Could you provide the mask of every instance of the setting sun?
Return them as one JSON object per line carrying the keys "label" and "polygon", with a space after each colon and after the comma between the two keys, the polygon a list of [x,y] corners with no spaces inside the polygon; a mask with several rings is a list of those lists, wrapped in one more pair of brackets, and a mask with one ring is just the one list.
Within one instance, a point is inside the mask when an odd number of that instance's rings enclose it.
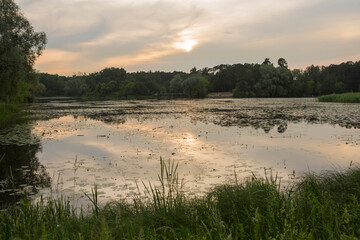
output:
{"label": "setting sun", "polygon": [[186,40],[182,42],[178,42],[174,43],[175,47],[178,49],[182,49],[188,52],[190,52],[197,43],[197,41],[192,39],[188,39],[190,40]]}

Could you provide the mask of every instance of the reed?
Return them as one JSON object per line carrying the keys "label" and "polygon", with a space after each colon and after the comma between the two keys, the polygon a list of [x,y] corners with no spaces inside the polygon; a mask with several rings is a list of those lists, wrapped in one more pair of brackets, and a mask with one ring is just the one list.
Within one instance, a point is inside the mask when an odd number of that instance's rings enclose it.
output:
{"label": "reed", "polygon": [[296,183],[286,188],[282,187],[279,179],[270,172],[266,172],[264,177],[258,177],[254,175],[250,178],[230,184],[220,185],[216,187],[204,196],[189,198],[182,190],[182,184],[177,173],[178,164],[173,162],[167,162],[160,159],[160,165],[159,184],[143,183],[146,192],[134,198],[132,202],[122,200],[110,202],[103,207],[99,206],[97,198],[97,188],[92,189],[92,194],[87,196],[92,204],[92,211],[87,211],[76,209],[65,198],[40,200],[34,203],[24,199],[20,204],[0,211],[0,239],[358,239],[360,235],[360,169],[354,166],[343,172],[330,171],[319,174],[310,174],[306,175]]}
{"label": "reed", "polygon": [[347,93],[339,94],[334,94],[319,96],[318,99],[321,102],[330,102],[349,103],[360,103],[360,92],[351,92]]}

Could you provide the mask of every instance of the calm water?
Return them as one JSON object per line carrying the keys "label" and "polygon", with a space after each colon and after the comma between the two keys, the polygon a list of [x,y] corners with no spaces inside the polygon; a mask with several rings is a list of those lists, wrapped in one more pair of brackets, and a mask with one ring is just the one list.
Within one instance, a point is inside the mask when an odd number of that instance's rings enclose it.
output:
{"label": "calm water", "polygon": [[149,101],[119,101],[81,102],[73,100],[58,100],[46,101],[29,106],[30,123],[0,131],[0,153],[6,155],[1,162],[1,173],[0,192],[2,203],[16,201],[26,192],[34,194],[63,194],[81,202],[85,192],[89,193],[94,184],[98,185],[100,198],[105,202],[110,199],[115,199],[131,197],[138,192],[137,185],[143,191],[142,182],[155,183],[160,169],[159,158],[179,162],[179,177],[185,181],[185,190],[190,194],[205,192],[215,185],[233,181],[235,171],[238,178],[244,178],[253,174],[264,175],[264,169],[270,169],[281,177],[283,182],[289,182],[307,172],[319,172],[323,170],[345,169],[351,165],[360,163],[360,106],[356,104],[319,103],[314,99],[205,99],[207,100]]}

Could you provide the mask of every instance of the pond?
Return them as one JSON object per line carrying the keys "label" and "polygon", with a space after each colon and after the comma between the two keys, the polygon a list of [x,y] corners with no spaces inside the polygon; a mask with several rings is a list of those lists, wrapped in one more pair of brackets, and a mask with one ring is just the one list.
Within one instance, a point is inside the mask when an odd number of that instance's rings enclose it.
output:
{"label": "pond", "polygon": [[68,196],[81,203],[85,193],[90,193],[95,183],[98,187],[98,193],[101,201],[131,198],[144,190],[143,183],[148,184],[157,182],[160,169],[160,158],[179,163],[178,173],[187,194],[200,194],[206,192],[215,185],[234,181],[235,175],[240,180],[253,175],[264,176],[265,172],[277,174],[285,185],[305,173],[347,168],[360,162],[360,105],[354,104],[320,103],[315,99],[224,99],[178,100],[106,101],[79,101],[72,99],[48,99],[28,106],[29,123],[0,130],[0,156],[4,155],[1,161],[0,194],[1,204],[18,201],[24,194],[61,196]]}

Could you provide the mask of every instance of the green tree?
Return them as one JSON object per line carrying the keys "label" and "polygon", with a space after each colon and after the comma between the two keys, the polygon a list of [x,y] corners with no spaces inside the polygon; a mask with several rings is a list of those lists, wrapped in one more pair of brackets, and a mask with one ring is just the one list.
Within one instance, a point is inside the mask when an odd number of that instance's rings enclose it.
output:
{"label": "green tree", "polygon": [[35,61],[45,47],[47,41],[45,33],[41,32],[35,32],[34,29],[30,23],[24,16],[17,4],[12,0],[0,0],[0,86],[0,101],[11,102],[19,102],[24,101],[31,97],[31,93],[28,91],[31,85],[38,84],[37,75],[33,69]]}
{"label": "green tree", "polygon": [[255,81],[254,72],[250,69],[254,67],[250,65],[244,65],[238,72],[236,87],[233,91],[233,96],[236,97],[240,98],[249,97],[254,97],[255,95],[253,91],[253,86]]}
{"label": "green tree", "polygon": [[321,70],[322,69],[318,66],[310,65],[312,66],[307,67],[304,73],[304,77],[307,79],[304,81],[311,81],[313,82],[312,86],[313,85],[312,95],[319,95],[322,83],[321,74],[322,74]]}
{"label": "green tree", "polygon": [[259,69],[261,77],[255,86],[255,89],[257,93],[257,96],[264,97],[284,97],[288,96],[290,87],[292,83],[292,76],[291,71],[285,68],[276,68],[271,64],[263,64]]}
{"label": "green tree", "polygon": [[286,60],[284,58],[280,58],[279,57],[278,62],[279,67],[284,68],[288,68],[288,64]]}
{"label": "green tree", "polygon": [[271,65],[272,64],[269,58],[265,58],[264,62],[261,64],[266,65]]}
{"label": "green tree", "polygon": [[89,92],[89,87],[86,83],[86,76],[77,76],[75,75],[65,83],[64,91],[67,96],[72,96],[72,97],[76,96],[80,96],[84,95]]}
{"label": "green tree", "polygon": [[39,80],[44,86],[45,84],[46,90],[44,94],[43,92],[43,96],[49,96],[47,97],[54,96],[63,96],[64,94],[64,90],[65,82],[67,78],[65,77],[60,76],[56,74],[56,75],[44,73],[40,73],[42,74],[39,74]]}
{"label": "green tree", "polygon": [[196,74],[198,72],[196,67],[194,67],[190,70],[190,74]]}
{"label": "green tree", "polygon": [[170,81],[170,92],[173,93],[182,93],[183,91],[182,85],[183,79],[180,74],[178,74],[174,76]]}
{"label": "green tree", "polygon": [[188,78],[184,80],[182,84],[183,92],[186,95],[191,98],[203,98],[207,96],[209,83],[208,80],[199,73],[197,74],[193,74]]}
{"label": "green tree", "polygon": [[102,97],[104,97],[112,93],[117,91],[118,89],[118,85],[116,81],[111,81],[107,83],[103,82],[98,84],[96,90],[98,94]]}
{"label": "green tree", "polygon": [[346,86],[345,85],[343,82],[336,82],[334,86],[334,92],[337,93],[344,93],[345,91]]}
{"label": "green tree", "polygon": [[126,79],[126,80],[120,83],[119,90],[119,97],[125,97],[126,99],[130,96],[134,95],[135,85],[134,81]]}

